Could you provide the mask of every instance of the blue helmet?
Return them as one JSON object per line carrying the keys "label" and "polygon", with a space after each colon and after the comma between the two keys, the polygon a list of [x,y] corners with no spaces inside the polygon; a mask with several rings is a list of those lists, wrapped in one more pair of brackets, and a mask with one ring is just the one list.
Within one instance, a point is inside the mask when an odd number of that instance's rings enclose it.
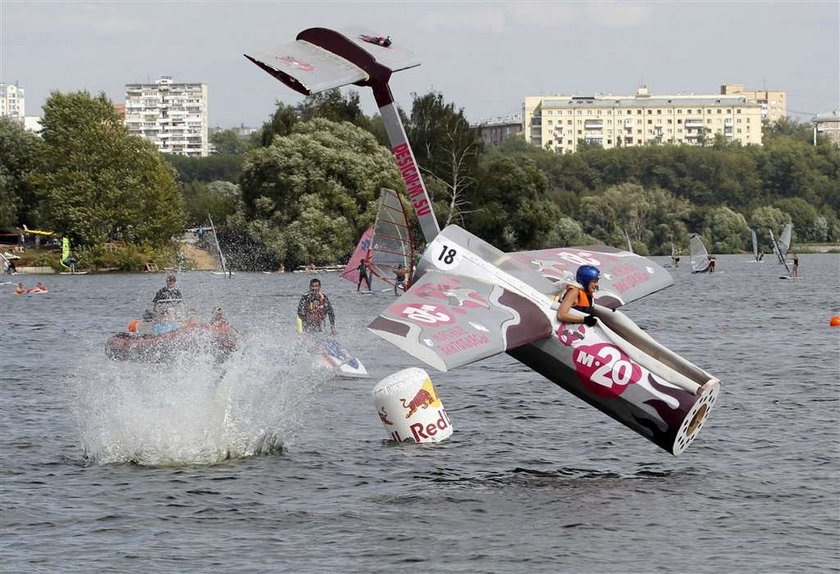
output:
{"label": "blue helmet", "polygon": [[584,289],[588,289],[589,283],[593,280],[597,280],[600,276],[600,272],[598,268],[590,265],[581,265],[576,272],[576,280]]}

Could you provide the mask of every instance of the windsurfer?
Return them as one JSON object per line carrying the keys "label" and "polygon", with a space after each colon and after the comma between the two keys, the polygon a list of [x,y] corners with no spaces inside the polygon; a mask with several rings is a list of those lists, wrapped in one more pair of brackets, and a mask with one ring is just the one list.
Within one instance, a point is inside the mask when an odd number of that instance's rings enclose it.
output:
{"label": "windsurfer", "polygon": [[359,276],[357,286],[357,291],[359,291],[362,283],[362,281],[366,281],[369,292],[371,289],[371,285],[368,265],[366,259],[361,259],[357,269]]}
{"label": "windsurfer", "polygon": [[304,333],[312,333],[321,332],[325,321],[329,319],[332,334],[336,335],[335,320],[335,314],[332,306],[327,296],[321,293],[321,283],[319,279],[315,278],[310,281],[309,287],[309,291],[301,297],[298,305],[297,314],[301,322],[302,328]]}
{"label": "windsurfer", "polygon": [[404,265],[401,262],[394,270],[395,275],[395,279],[394,288],[395,295],[398,295],[398,289],[402,288],[404,292],[406,288],[406,277],[407,271]]}
{"label": "windsurfer", "polygon": [[793,253],[792,258],[791,277],[798,277],[798,273],[799,261],[797,254]]}
{"label": "windsurfer", "polygon": [[[589,265],[582,265],[577,270],[575,279],[577,283],[568,284],[564,295],[557,313],[557,320],[568,323],[583,323],[590,327],[597,324],[597,319],[593,316],[594,295],[598,288],[600,273],[599,268]],[[569,313],[572,308],[587,314],[585,316],[573,315]]]}
{"label": "windsurfer", "polygon": [[714,255],[710,254],[708,257],[709,263],[708,268],[710,273],[713,273],[715,270],[716,262],[716,258]]}

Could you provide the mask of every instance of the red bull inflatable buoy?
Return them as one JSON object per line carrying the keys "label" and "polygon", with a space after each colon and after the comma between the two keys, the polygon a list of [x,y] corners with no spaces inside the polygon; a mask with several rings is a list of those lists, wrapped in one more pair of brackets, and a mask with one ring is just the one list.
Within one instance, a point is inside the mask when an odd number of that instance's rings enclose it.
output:
{"label": "red bull inflatable buoy", "polygon": [[840,316],[835,316],[830,318],[830,326],[837,327],[835,326],[840,326]]}
{"label": "red bull inflatable buoy", "polygon": [[397,372],[381,380],[373,389],[374,402],[380,419],[391,439],[398,442],[432,443],[444,440],[452,434],[453,428],[449,418],[427,372],[420,368],[409,368]]}

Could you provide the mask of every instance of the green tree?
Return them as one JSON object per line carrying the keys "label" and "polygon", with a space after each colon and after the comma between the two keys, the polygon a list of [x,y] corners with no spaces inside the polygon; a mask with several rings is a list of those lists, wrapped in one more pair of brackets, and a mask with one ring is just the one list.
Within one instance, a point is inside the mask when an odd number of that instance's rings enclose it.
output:
{"label": "green tree", "polygon": [[466,225],[471,232],[505,251],[542,248],[548,246],[549,241],[556,241],[563,231],[556,228],[563,215],[556,204],[546,198],[546,178],[536,167],[532,161],[519,161],[509,157],[493,156],[483,162],[480,177],[480,203],[473,204],[475,209],[467,216]]}
{"label": "green tree", "polygon": [[350,254],[362,232],[373,223],[380,188],[385,186],[400,190],[403,186],[391,152],[380,146],[370,133],[347,122],[339,124],[322,118],[297,124],[290,135],[275,138],[271,146],[255,150],[248,155],[241,181],[242,197],[251,240],[262,245],[289,268],[306,263],[334,263]]}
{"label": "green tree", "polygon": [[209,136],[210,143],[214,146],[216,154],[223,154],[238,155],[247,152],[254,144],[246,137],[240,137],[235,130],[230,129],[216,131]]}
{"label": "green tree", "polygon": [[184,201],[186,224],[190,226],[207,225],[208,215],[212,217],[217,226],[221,226],[227,218],[236,213],[240,202],[239,186],[223,180],[207,184],[199,182],[194,182],[182,186],[182,196]]}
{"label": "green tree", "polygon": [[749,227],[744,216],[724,206],[709,209],[705,219],[705,228],[702,234],[707,242],[706,245],[710,252],[725,253],[736,253],[744,250],[750,238]]}
{"label": "green tree", "polygon": [[792,198],[785,198],[775,201],[774,206],[790,216],[791,222],[793,225],[793,235],[799,241],[825,241],[827,233],[827,226],[824,218],[822,218],[816,209],[802,198],[796,197]]}
{"label": "green tree", "polygon": [[462,108],[456,109],[455,103],[445,103],[442,93],[431,92],[421,96],[414,95],[411,115],[406,130],[417,160],[426,179],[436,180],[437,186],[429,182],[429,192],[441,190],[442,194],[434,194],[436,213],[443,221],[443,226],[453,223],[463,223],[464,217],[470,210],[471,198],[477,179],[480,158],[483,151],[483,143],[478,133],[470,127]]}
{"label": "green tree", "polygon": [[87,91],[65,94],[53,92],[45,104],[41,135],[45,144],[43,170],[37,178],[38,191],[43,200],[47,216],[57,231],[67,235],[78,245],[100,245],[106,241],[118,239],[131,243],[164,244],[181,230],[183,221],[182,205],[173,173],[152,144],[128,133],[110,101],[103,93],[93,98]]}
{"label": "green tree", "polygon": [[37,171],[41,152],[41,140],[33,134],[25,130],[21,124],[7,117],[0,117],[0,227],[13,227],[25,224],[35,227],[38,223],[38,202],[33,188],[30,182],[30,175]]}
{"label": "green tree", "polygon": [[281,102],[277,102],[277,107],[269,120],[263,124],[262,128],[255,134],[255,139],[254,143],[262,147],[266,147],[270,146],[275,136],[283,137],[291,134],[295,126],[299,120],[299,115],[296,109]]}
{"label": "green tree", "polygon": [[337,123],[348,122],[370,132],[370,120],[361,110],[359,93],[354,90],[348,91],[344,96],[339,89],[332,89],[308,96],[297,109],[299,117],[304,121],[308,121],[318,118],[330,120]]}
{"label": "green tree", "polygon": [[237,183],[241,174],[245,157],[244,154],[216,154],[205,157],[192,157],[170,154],[163,154],[165,159],[177,172],[177,180],[183,184],[189,182],[196,182],[209,183],[215,181],[224,181],[232,183]]}

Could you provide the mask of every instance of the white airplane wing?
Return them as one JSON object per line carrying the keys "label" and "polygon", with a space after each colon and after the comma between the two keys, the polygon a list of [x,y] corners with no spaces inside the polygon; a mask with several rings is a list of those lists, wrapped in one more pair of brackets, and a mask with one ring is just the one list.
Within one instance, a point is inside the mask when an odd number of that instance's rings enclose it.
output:
{"label": "white airplane wing", "polygon": [[543,310],[533,302],[500,286],[465,277],[451,275],[430,270],[367,327],[370,331],[437,369],[445,371],[548,337],[553,330],[547,314],[555,311]]}

